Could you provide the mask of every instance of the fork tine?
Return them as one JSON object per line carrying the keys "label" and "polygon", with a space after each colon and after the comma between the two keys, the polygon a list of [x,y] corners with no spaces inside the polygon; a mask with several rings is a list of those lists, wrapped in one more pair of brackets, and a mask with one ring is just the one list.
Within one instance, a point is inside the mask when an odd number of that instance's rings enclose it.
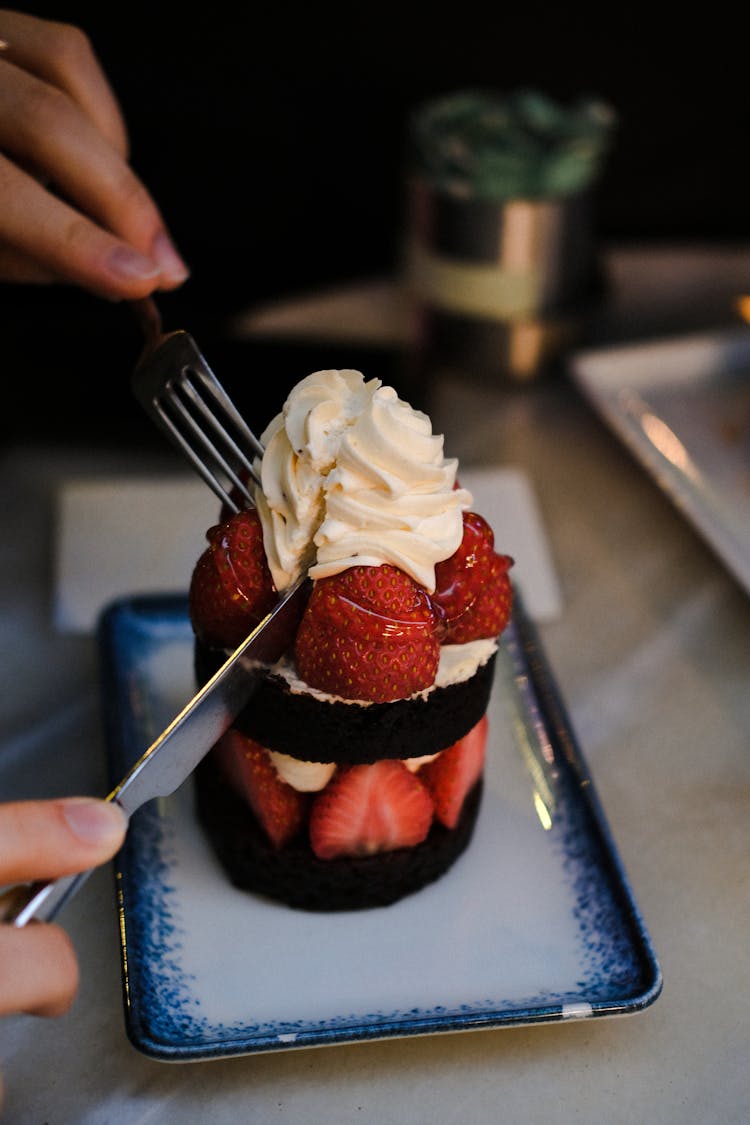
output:
{"label": "fork tine", "polygon": [[[184,452],[196,470],[218,498],[235,514],[240,510],[240,506],[214,473],[210,470],[206,461],[186,437],[166,410],[164,403],[154,399],[153,408],[159,421]],[[252,499],[246,487],[226,463],[211,442],[197,428],[182,404],[177,399],[171,399],[171,406],[177,409],[191,429],[194,439],[197,438],[204,450],[208,448],[214,460],[221,464],[230,480],[238,489],[248,503],[252,506]]]}
{"label": "fork tine", "polygon": [[249,445],[257,456],[263,457],[264,447],[250,428],[209,367],[194,368],[192,373],[199,379],[206,390],[234,426],[239,437]]}
{"label": "fork tine", "polygon": [[[175,394],[174,405],[179,407],[185,419],[194,424],[194,418],[190,411],[195,411],[228,451],[245,471],[260,485],[260,479],[252,461],[246,454],[226,427],[222,426],[218,416],[207,406],[191,376],[197,376],[205,388],[206,382],[200,373],[184,370],[180,379],[173,384]],[[200,433],[202,439],[219,461],[224,470],[241,490],[245,491],[244,486],[232,469],[230,463],[218,451],[205,433]],[[251,432],[245,426],[237,436],[248,445],[252,446],[253,452],[262,456],[263,450]],[[227,413],[227,401],[231,407],[231,402],[225,397],[215,402],[223,412]],[[187,405],[176,396],[181,393],[187,401]]]}
{"label": "fork tine", "polygon": [[202,478],[229,509],[237,513],[242,506],[254,504],[249,480],[260,483],[254,462],[256,457],[263,457],[264,448],[236,408],[189,335],[182,331],[150,338],[133,375],[133,388],[141,404],[186,456]]}

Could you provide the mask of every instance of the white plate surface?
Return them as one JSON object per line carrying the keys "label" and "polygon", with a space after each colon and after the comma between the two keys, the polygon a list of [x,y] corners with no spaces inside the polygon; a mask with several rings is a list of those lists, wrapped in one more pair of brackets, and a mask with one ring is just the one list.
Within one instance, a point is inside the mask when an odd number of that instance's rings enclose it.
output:
{"label": "white plate surface", "polygon": [[[171,797],[138,811],[117,864],[126,1024],[132,1043],[146,1054],[170,1062],[371,1039],[631,1013],[645,1008],[660,994],[661,973],[595,793],[530,623],[519,611],[501,649],[489,712],[491,728],[484,798],[470,848],[440,881],[388,908],[324,915],[295,910],[234,889],[225,878],[194,819],[190,781]],[[116,781],[192,695],[192,637],[185,598],[156,595],[117,600],[103,615],[99,632],[112,777]]]}
{"label": "white plate surface", "polygon": [[580,352],[571,359],[572,375],[592,404],[714,550],[746,590],[750,593],[750,328],[732,331],[698,334]]}

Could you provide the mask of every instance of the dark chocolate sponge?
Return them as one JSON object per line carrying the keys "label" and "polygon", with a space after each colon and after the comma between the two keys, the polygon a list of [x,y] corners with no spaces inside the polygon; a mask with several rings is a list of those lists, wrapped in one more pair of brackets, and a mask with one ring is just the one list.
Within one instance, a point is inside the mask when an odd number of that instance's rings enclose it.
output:
{"label": "dark chocolate sponge", "polygon": [[209,753],[195,771],[197,816],[215,852],[231,881],[238,888],[266,896],[304,910],[323,912],[362,909],[389,905],[438,879],[459,857],[471,840],[481,801],[483,783],[481,778],[467,796],[458,825],[450,831],[435,821],[426,840],[419,845],[371,856],[321,860],[316,857],[303,836],[279,850],[268,841],[249,808],[226,781],[213,756]]}
{"label": "dark chocolate sponge", "polygon": [[[492,689],[495,655],[468,680],[433,690],[425,697],[363,706],[341,702],[322,702],[311,695],[292,692],[283,678],[259,672],[258,684],[250,702],[232,725],[267,748],[303,760],[350,764],[371,763],[384,758],[409,758],[435,753],[452,745],[472,729],[485,713]],[[195,672],[199,685],[205,683],[227,658],[223,652],[211,649],[195,641]]]}

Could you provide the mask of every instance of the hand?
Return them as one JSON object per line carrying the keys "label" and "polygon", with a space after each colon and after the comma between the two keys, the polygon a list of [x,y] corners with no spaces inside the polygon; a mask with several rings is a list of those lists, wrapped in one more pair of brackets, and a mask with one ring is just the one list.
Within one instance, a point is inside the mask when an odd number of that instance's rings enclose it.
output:
{"label": "hand", "polygon": [[[125,836],[126,816],[117,804],[87,798],[70,798],[57,800],[0,803],[0,886],[76,873],[104,863],[119,849]],[[72,944],[65,931],[55,924],[33,922],[21,927],[0,923],[0,1015],[24,1012],[44,1016],[61,1015],[71,1007],[78,985],[78,967]]]}
{"label": "hand", "polygon": [[174,289],[186,279],[189,272],[172,244],[156,204],[128,163],[128,139],[121,109],[84,32],[72,26],[0,8],[0,280],[19,282],[70,282],[113,300],[141,298],[158,289]]}

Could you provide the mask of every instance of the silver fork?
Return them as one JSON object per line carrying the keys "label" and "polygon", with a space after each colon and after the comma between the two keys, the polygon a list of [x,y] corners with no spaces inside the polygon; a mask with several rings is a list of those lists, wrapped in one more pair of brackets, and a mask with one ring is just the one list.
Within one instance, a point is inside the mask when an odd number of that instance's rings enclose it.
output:
{"label": "silver fork", "polygon": [[[263,455],[264,448],[235,407],[189,334],[183,331],[162,332],[161,317],[153,299],[133,303],[147,341],[132,376],[132,388],[138,401],[183,453],[220,500],[236,513],[241,508],[234,496],[239,494],[245,506],[253,506],[253,497],[246,483],[248,477],[259,483],[253,460]],[[82,885],[90,871],[50,881],[0,888],[0,921],[20,926],[35,918],[49,922]],[[287,630],[292,607],[302,605],[309,586],[306,560],[301,574],[288,590],[273,613]],[[239,689],[236,676],[212,705],[220,709],[224,730],[249,691],[250,679]],[[208,697],[208,685],[177,717],[141,759],[141,763],[173,729],[183,724],[199,698]],[[116,800],[130,777],[130,773],[105,799]],[[227,668],[250,641],[249,636],[223,668]],[[278,643],[279,634],[267,629],[264,637]],[[146,797],[137,797],[127,811],[134,811]],[[227,710],[230,701],[235,711]]]}
{"label": "silver fork", "polygon": [[264,448],[238,411],[211,369],[191,336],[183,330],[163,333],[160,313],[152,297],[133,302],[134,310],[144,330],[146,344],[132,376],[131,385],[136,398],[147,413],[187,457],[195,469],[223,503],[234,513],[255,503],[247,481],[261,482],[254,462],[263,456]]}

